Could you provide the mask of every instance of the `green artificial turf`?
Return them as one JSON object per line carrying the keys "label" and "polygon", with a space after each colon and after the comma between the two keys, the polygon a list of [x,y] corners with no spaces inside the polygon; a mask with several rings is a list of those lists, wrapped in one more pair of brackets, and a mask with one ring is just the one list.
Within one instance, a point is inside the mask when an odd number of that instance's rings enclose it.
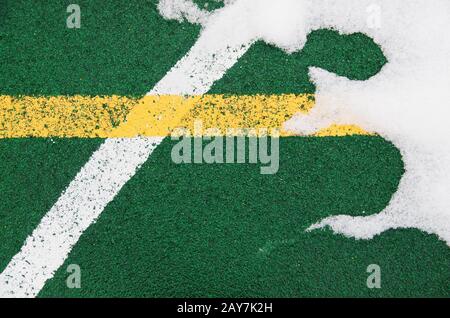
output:
{"label": "green artificial turf", "polygon": [[[272,176],[259,175],[259,165],[175,165],[169,156],[174,142],[166,140],[89,229],[85,232],[65,263],[40,293],[41,297],[58,296],[248,296],[448,296],[450,251],[443,241],[416,230],[391,230],[370,241],[358,241],[334,235],[329,230],[304,233],[308,226],[324,217],[337,214],[368,215],[383,209],[395,191],[403,170],[400,153],[390,143],[378,137],[357,136],[342,138],[282,138],[280,146],[280,171]],[[78,30],[67,29],[65,25],[67,1],[44,1],[9,0],[2,2],[3,22],[0,26],[0,94],[21,95],[117,95],[141,96],[151,89],[190,47],[198,36],[200,27],[163,20],[156,11],[156,1],[131,0],[123,2],[97,0],[78,1],[82,14],[82,27]],[[0,141],[0,164],[2,175],[0,182],[0,271],[4,268],[64,189],[102,141],[98,139],[14,139]],[[382,52],[372,40],[361,34],[343,36],[331,30],[317,30],[310,35],[303,51],[290,55],[269,45],[258,43],[211,89],[210,93],[247,94],[313,93],[315,88],[308,78],[307,66],[317,66],[355,80],[364,80],[375,74],[386,62]],[[367,266],[374,263],[382,268],[382,289],[373,291],[366,287]],[[68,264],[79,264],[82,272],[82,289],[67,289],[65,282]],[[211,8],[218,4],[214,1],[199,1]]]}
{"label": "green artificial turf", "polygon": [[0,141],[0,169],[1,173],[0,186],[0,272],[6,266],[14,254],[18,252],[23,244],[25,239],[35,228],[43,216],[57,200],[61,192],[69,183],[101,142],[101,140],[61,139],[5,139]]}
{"label": "green artificial turf", "polygon": [[1,94],[48,95],[112,95],[110,94],[137,96],[144,95],[189,49],[194,43],[199,31],[199,27],[161,19],[157,10],[155,1],[125,1],[81,0],[77,2],[81,10],[81,29],[67,29],[66,24],[66,7],[74,1],[55,0],[29,1],[7,0],[5,22],[1,29],[0,45],[3,49],[0,57],[1,65],[0,80]]}
{"label": "green artificial turf", "polygon": [[[40,296],[76,296],[231,297],[368,296],[444,296],[449,288],[448,260],[450,255],[447,245],[433,237],[414,230],[391,231],[371,241],[357,241],[333,235],[329,231],[309,233],[303,232],[310,224],[328,215],[346,213],[354,215],[375,213],[386,205],[403,170],[398,150],[378,138],[362,137],[339,138],[283,138],[280,147],[281,159],[279,172],[273,176],[263,176],[256,165],[175,165],[170,161],[171,142],[164,143],[103,213],[98,223],[89,228],[53,280],[48,283]],[[82,267],[82,289],[68,289],[65,284],[67,265],[78,264]],[[379,291],[366,288],[367,266],[374,263],[382,267],[382,287]]]}

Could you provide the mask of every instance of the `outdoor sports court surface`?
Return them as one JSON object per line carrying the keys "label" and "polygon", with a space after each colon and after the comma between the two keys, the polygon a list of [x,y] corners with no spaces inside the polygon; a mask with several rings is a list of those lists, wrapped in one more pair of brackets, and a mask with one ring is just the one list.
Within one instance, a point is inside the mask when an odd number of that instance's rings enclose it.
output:
{"label": "outdoor sports court surface", "polygon": [[[391,143],[377,136],[358,133],[338,137],[332,132],[319,137],[281,136],[280,141],[280,161],[278,173],[269,176],[260,174],[260,166],[252,164],[174,164],[171,159],[171,150],[176,142],[167,137],[102,213],[96,222],[85,231],[63,264],[39,293],[38,297],[415,297],[448,297],[450,288],[450,249],[436,237],[414,229],[390,230],[370,240],[357,240],[334,234],[328,229],[304,232],[310,225],[330,215],[370,215],[383,210],[396,190],[403,171],[402,155]],[[82,128],[96,121],[81,114],[75,115],[79,137],[50,136],[52,121],[29,131],[8,124],[15,121],[48,118],[52,113],[52,106],[44,107],[39,118],[37,109],[53,98],[53,105],[76,99],[80,109],[92,108],[89,114],[101,116],[105,129],[119,125],[136,102],[150,90],[194,44],[200,32],[200,26],[163,19],[157,10],[157,1],[130,0],[126,1],[78,0],[82,13],[82,27],[77,30],[65,28],[67,1],[51,1],[1,0],[0,9],[0,273],[5,268],[61,194],[106,137]],[[209,90],[208,95],[251,99],[257,96],[306,96],[314,94],[315,88],[308,78],[308,66],[316,66],[352,79],[365,80],[377,73],[387,61],[379,47],[364,34],[342,35],[330,30],[319,30],[310,34],[304,50],[290,55],[270,45],[258,42]],[[378,264],[382,269],[382,289],[369,289],[366,284],[369,264]],[[81,288],[68,288],[66,283],[70,263],[81,267]],[[219,5],[216,1],[195,1],[201,5],[208,2],[210,10]],[[241,123],[259,116],[250,112]]]}

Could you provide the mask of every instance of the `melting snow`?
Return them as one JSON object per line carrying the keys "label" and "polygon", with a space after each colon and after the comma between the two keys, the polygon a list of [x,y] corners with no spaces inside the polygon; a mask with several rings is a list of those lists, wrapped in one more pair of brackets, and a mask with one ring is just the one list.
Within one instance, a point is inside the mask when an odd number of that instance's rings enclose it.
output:
{"label": "melting snow", "polygon": [[[363,32],[379,44],[389,62],[378,74],[366,81],[352,81],[317,68],[310,68],[310,77],[317,87],[315,108],[307,115],[299,114],[286,123],[284,127],[301,135],[310,134],[333,123],[356,124],[393,142],[401,151],[406,171],[394,196],[386,209],[375,215],[355,217],[343,215],[329,217],[311,226],[309,231],[328,226],[335,232],[359,239],[369,239],[389,229],[402,228],[415,228],[437,235],[450,246],[450,123],[450,36],[446,33],[450,28],[450,1],[446,0],[275,0],[242,0],[226,1],[225,7],[211,13],[200,9],[190,0],[161,0],[158,8],[164,17],[202,24],[202,35],[209,34],[209,43],[204,43],[204,47],[220,45],[224,50],[250,45],[259,39],[277,46],[289,53],[301,50],[309,33],[315,29],[332,28],[344,34]],[[213,59],[205,48],[204,62],[211,63],[221,63],[220,54]]]}

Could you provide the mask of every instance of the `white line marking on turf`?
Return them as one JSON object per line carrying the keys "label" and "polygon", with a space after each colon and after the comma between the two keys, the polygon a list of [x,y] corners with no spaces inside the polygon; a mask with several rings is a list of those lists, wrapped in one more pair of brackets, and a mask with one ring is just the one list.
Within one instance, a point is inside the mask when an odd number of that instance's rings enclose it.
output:
{"label": "white line marking on turf", "polygon": [[[120,190],[162,141],[162,136],[153,138],[109,139],[104,142],[65,190],[55,204],[43,218],[38,226],[26,240],[19,253],[15,255],[0,276],[0,297],[35,297],[63,263],[82,234],[91,224],[95,222],[108,203],[112,201]],[[183,95],[205,94],[215,81],[221,78],[226,71],[246,52],[252,42],[242,37],[236,42],[226,36],[226,30],[219,30],[224,25],[214,25],[203,30],[198,40],[186,56],[179,61],[148,95],[174,94]]]}
{"label": "white line marking on turf", "polygon": [[134,175],[139,166],[143,164],[149,155],[163,139],[161,138],[137,138],[133,139],[107,139],[95,153],[77,175],[26,241],[20,252],[14,257],[0,276],[0,297],[35,297],[47,281],[63,263],[71,249],[88,226],[95,221],[106,206],[114,197],[125,183]]}
{"label": "white line marking on turf", "polygon": [[[147,159],[164,138],[109,139],[94,153],[30,236],[26,240],[19,253],[15,255],[0,276],[0,297],[35,297],[63,263],[83,232],[96,220],[107,205]],[[279,16],[284,17],[291,9],[295,9],[296,0],[289,0],[289,6],[273,1],[246,1],[237,1],[214,13],[205,21],[199,38],[191,49],[147,95],[169,94],[178,95],[198,95],[207,93],[213,83],[222,77],[237,61],[257,39],[263,39],[280,47],[285,47]],[[291,26],[297,35],[297,20],[283,20],[285,24]],[[306,35],[299,39],[299,48],[306,40]]]}

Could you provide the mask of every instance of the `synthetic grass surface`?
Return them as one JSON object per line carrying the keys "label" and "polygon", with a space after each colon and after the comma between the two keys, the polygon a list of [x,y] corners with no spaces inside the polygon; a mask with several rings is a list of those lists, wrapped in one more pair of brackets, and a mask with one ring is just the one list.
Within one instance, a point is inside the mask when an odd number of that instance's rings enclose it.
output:
{"label": "synthetic grass surface", "polygon": [[[361,296],[448,296],[450,252],[447,246],[435,237],[415,230],[389,231],[370,241],[357,241],[334,235],[329,230],[305,233],[305,228],[325,216],[337,214],[366,215],[383,210],[395,190],[403,170],[400,154],[391,144],[378,137],[355,136],[343,138],[285,138],[280,142],[280,171],[274,176],[259,175],[259,165],[174,165],[169,157],[173,142],[166,140],[89,229],[85,232],[65,263],[45,287],[40,296]],[[67,1],[47,1],[3,0],[0,7],[4,19],[0,27],[0,94],[21,95],[112,95],[143,96],[186,53],[199,34],[199,26],[163,20],[156,11],[156,1],[78,1],[82,15],[82,29],[70,30],[65,27]],[[61,139],[0,140],[0,163],[2,174],[0,181],[0,270],[2,270],[95,149],[100,145],[101,140]],[[314,87],[307,77],[307,66],[314,65],[353,79],[364,80],[375,74],[387,62],[378,46],[362,34],[342,36],[333,31],[319,30],[311,34],[303,51],[290,55],[262,43],[256,44],[212,89],[210,93],[245,94],[314,93]],[[367,266],[374,263],[382,268],[382,289],[373,291],[366,287]],[[68,264],[79,264],[82,271],[82,289],[67,289],[65,282]]]}

